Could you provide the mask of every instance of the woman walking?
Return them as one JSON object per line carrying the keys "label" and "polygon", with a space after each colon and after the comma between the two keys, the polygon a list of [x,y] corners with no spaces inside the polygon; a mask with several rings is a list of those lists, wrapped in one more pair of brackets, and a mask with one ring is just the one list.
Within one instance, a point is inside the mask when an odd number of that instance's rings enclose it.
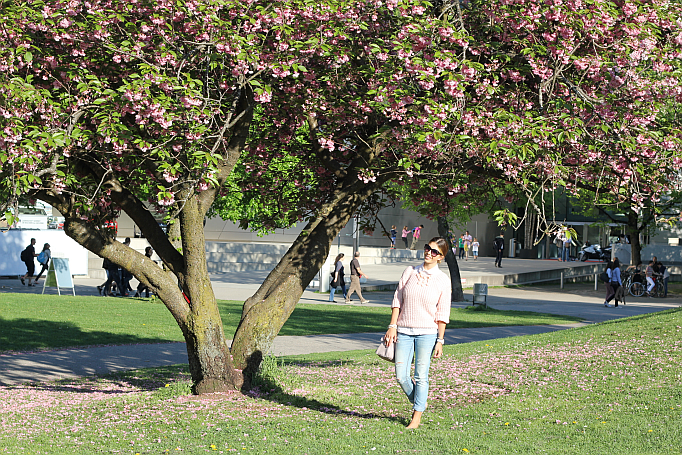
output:
{"label": "woman walking", "polygon": [[346,291],[344,275],[344,267],[341,261],[345,255],[343,253],[339,253],[335,259],[334,264],[334,270],[332,273],[332,280],[330,284],[330,291],[329,302],[335,302],[334,297],[335,292],[337,287],[341,286],[344,298],[346,298]]}
{"label": "woman walking", "polygon": [[619,288],[623,285],[622,284],[620,273],[620,264],[617,258],[612,262],[610,260],[607,270],[607,275],[609,276],[610,294],[607,292],[606,306],[610,306],[609,304],[612,299],[615,299],[615,307],[618,307],[619,301],[617,297]]}
{"label": "woman walking", "polygon": [[[413,407],[412,419],[407,429],[415,429],[420,425],[422,414],[426,409],[429,386],[428,376],[432,354],[436,358],[442,357],[445,325],[449,322],[451,295],[450,279],[438,267],[438,263],[442,261],[447,252],[448,244],[443,238],[435,237],[424,246],[424,261],[422,265],[408,267],[403,273],[393,299],[391,320],[384,338],[386,344],[397,343],[395,349],[395,369],[397,381]],[[414,381],[410,375],[413,357],[415,362]]]}
{"label": "woman walking", "polygon": [[48,269],[49,263],[51,259],[51,255],[50,244],[45,243],[43,249],[39,255],[38,253],[37,259],[41,266],[41,270],[35,279],[35,283],[37,286],[39,280],[44,272]]}

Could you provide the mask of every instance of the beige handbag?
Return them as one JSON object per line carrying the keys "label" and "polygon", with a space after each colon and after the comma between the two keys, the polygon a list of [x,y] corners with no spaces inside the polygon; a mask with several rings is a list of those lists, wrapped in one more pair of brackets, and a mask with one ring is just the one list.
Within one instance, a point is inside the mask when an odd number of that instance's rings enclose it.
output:
{"label": "beige handbag", "polygon": [[386,346],[383,337],[379,346],[376,350],[376,354],[383,359],[394,363],[395,347],[395,342],[390,345],[391,346]]}

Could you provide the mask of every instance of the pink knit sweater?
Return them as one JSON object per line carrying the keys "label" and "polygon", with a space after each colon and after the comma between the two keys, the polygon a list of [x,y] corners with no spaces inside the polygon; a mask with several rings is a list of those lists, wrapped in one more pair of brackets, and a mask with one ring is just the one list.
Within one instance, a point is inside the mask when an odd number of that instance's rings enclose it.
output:
{"label": "pink knit sweater", "polygon": [[392,308],[400,308],[397,324],[399,327],[420,328],[426,328],[430,329],[438,327],[437,321],[448,323],[449,319],[451,303],[451,283],[447,275],[435,267],[430,270],[426,270],[421,265],[416,267],[411,266],[406,269],[400,279],[392,304]]}

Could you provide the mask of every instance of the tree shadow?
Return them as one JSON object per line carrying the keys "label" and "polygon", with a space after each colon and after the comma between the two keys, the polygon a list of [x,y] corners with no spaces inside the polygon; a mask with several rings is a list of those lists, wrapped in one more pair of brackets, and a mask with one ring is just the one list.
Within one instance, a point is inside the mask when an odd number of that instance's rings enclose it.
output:
{"label": "tree shadow", "polygon": [[[289,406],[314,410],[325,414],[346,416],[364,419],[382,419],[407,425],[409,421],[405,418],[372,413],[360,413],[343,409],[336,405],[300,396],[284,391],[272,374],[273,368],[278,369],[277,365],[272,366],[271,362],[278,362],[270,358],[270,362],[259,362],[260,367],[256,372],[244,370],[250,376],[247,382],[250,388],[241,390],[245,395]],[[313,365],[319,368],[327,368],[356,362],[350,361],[331,360],[321,362],[317,361],[303,362],[299,361],[291,362],[297,365]],[[262,354],[258,351],[257,355],[262,358]]]}
{"label": "tree shadow", "polygon": [[18,352],[60,349],[101,345],[150,344],[177,341],[156,337],[147,337],[128,334],[116,334],[104,331],[84,331],[73,323],[64,321],[49,321],[25,318],[17,319],[7,319],[0,317],[0,354],[11,352]]}
{"label": "tree shadow", "polygon": [[[19,391],[24,390],[52,392],[62,392],[76,394],[99,394],[115,396],[141,392],[153,392],[161,390],[170,382],[185,378],[191,380],[188,365],[171,365],[171,366],[142,369],[68,379],[63,379],[51,382],[43,382],[15,385],[3,386],[7,389]],[[105,388],[98,388],[98,384],[104,384]]]}

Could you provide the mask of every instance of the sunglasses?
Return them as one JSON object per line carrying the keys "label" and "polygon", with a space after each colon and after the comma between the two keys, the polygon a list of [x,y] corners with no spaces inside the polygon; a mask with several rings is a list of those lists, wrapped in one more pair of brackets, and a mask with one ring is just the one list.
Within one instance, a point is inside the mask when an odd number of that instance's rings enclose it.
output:
{"label": "sunglasses", "polygon": [[439,251],[439,250],[431,248],[428,244],[425,244],[424,249],[424,253],[430,253],[431,256],[434,257],[441,255],[443,254]]}

